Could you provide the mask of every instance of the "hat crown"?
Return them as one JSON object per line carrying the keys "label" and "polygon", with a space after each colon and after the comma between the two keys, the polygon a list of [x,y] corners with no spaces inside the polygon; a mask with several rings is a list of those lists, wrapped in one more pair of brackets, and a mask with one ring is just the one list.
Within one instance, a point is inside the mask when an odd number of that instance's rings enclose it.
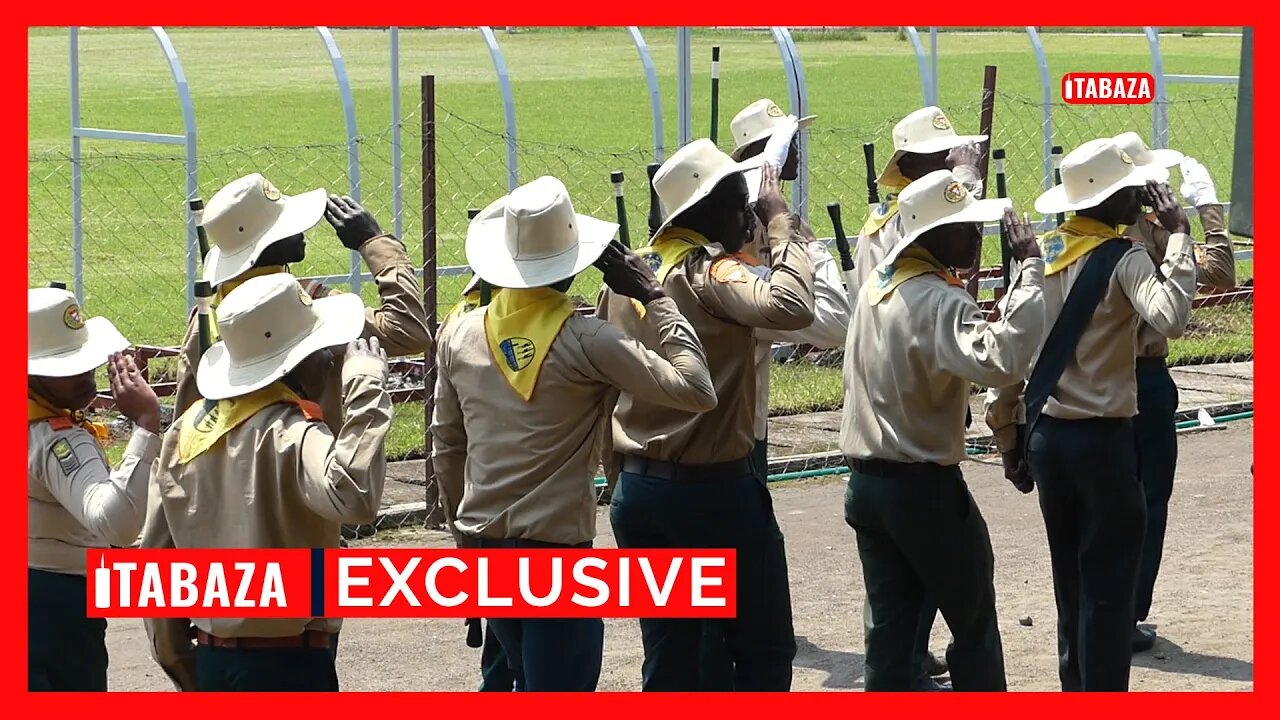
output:
{"label": "hat crown", "polygon": [[286,209],[281,192],[258,172],[237,179],[223,187],[211,198],[204,211],[202,221],[211,244],[224,253],[234,253],[242,250],[257,242],[279,219]]}
{"label": "hat crown", "polygon": [[84,346],[88,342],[89,336],[80,307],[74,295],[68,291],[55,288],[36,288],[28,290],[28,357],[42,357],[72,351]]}
{"label": "hat crown", "polygon": [[1068,202],[1075,203],[1096,193],[1101,189],[1109,187],[1122,181],[1133,172],[1135,166],[1133,158],[1112,139],[1099,139],[1084,143],[1063,158],[1060,169],[1062,183]]}
{"label": "hat crown", "polygon": [[553,177],[543,176],[512,191],[505,201],[504,217],[506,225],[505,240],[510,256],[517,260],[537,260],[551,257],[576,249],[578,242],[578,231],[576,214],[567,190],[561,181]]}
{"label": "hat crown", "polygon": [[965,210],[976,201],[971,192],[955,178],[951,170],[937,170],[911,183],[898,197],[900,215],[902,219],[905,234],[910,234],[923,227],[946,219]]}
{"label": "hat crown", "polygon": [[219,334],[234,365],[250,365],[282,355],[304,338],[319,322],[310,298],[294,276],[287,273],[276,273],[249,279],[227,295],[216,311],[216,323]]}
{"label": "hat crown", "polygon": [[945,113],[939,107],[929,106],[912,112],[896,124],[893,130],[893,140],[895,149],[940,138],[955,137],[956,133]]}
{"label": "hat crown", "polygon": [[703,138],[687,144],[671,156],[656,172],[653,181],[653,186],[659,198],[665,220],[669,218],[671,211],[682,206],[697,195],[707,181],[720,175],[727,166],[738,165],[731,157],[720,150],[709,139]]}
{"label": "hat crown", "polygon": [[731,132],[736,143],[740,146],[748,143],[759,137],[769,134],[786,120],[787,114],[775,103],[768,98],[755,101],[738,113],[732,120],[730,126]]}

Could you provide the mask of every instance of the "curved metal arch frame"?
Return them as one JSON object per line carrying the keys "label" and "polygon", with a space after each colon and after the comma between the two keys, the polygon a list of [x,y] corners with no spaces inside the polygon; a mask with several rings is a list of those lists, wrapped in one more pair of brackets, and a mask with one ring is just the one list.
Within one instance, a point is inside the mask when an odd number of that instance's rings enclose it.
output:
{"label": "curved metal arch frame", "polygon": [[403,189],[402,176],[401,107],[399,63],[399,27],[389,27],[390,55],[391,111],[391,161],[393,202],[393,225],[396,236],[403,239]]}
{"label": "curved metal arch frame", "polygon": [[645,73],[650,100],[654,155],[654,162],[661,163],[665,160],[663,117],[663,111],[660,91],[656,71],[649,48],[640,31],[639,27],[633,26],[627,26],[627,31],[637,51]]}
{"label": "curved metal arch frame", "polygon": [[1042,119],[1042,155],[1043,185],[1046,190],[1052,188],[1054,183],[1052,161],[1053,132],[1052,117],[1052,88],[1046,54],[1037,30],[1034,26],[1024,26],[1036,58],[1039,74],[1041,87]]}
{"label": "curved metal arch frame", "polygon": [[[171,72],[183,117],[184,130],[182,135],[86,128],[80,126],[80,100],[78,27],[69,27],[71,154],[72,249],[73,291],[79,303],[84,301],[83,246],[83,216],[81,140],[87,138],[163,144],[184,145],[187,199],[194,199],[198,193],[197,130],[193,104],[183,66],[166,31],[158,25],[148,28],[157,40]],[[186,264],[187,278],[186,297],[188,310],[194,307],[194,288],[198,251],[195,218],[184,208],[186,213],[187,241]]]}
{"label": "curved metal arch frame", "polygon": [[937,95],[936,80],[930,71],[930,63],[927,58],[918,33],[914,26],[902,26],[912,45],[917,61],[918,72],[921,81],[924,106],[937,105]]}
{"label": "curved metal arch frame", "polygon": [[508,191],[514,190],[518,185],[518,169],[517,130],[513,95],[509,76],[504,57],[491,27],[482,25],[479,29],[488,48],[498,79],[504,110],[506,134],[508,182]]}
{"label": "curved metal arch frame", "polygon": [[[807,115],[807,91],[803,67],[793,38],[787,27],[772,27],[771,31],[782,60],[788,87],[791,113],[799,118]],[[792,206],[801,218],[807,219],[808,185],[807,163],[801,163],[797,178],[792,188]],[[798,148],[802,158],[808,158],[808,131],[800,131],[798,141]]]}
{"label": "curved metal arch frame", "polygon": [[[325,26],[316,26],[315,29],[321,38],[334,71],[343,110],[346,134],[349,192],[354,200],[361,202],[361,183],[359,159],[359,139],[353,100],[349,79],[344,60],[332,32]],[[361,258],[358,252],[351,251],[348,281],[352,292],[359,292],[362,283],[361,272]]]}
{"label": "curved metal arch frame", "polygon": [[1168,101],[1166,81],[1163,65],[1163,60],[1159,40],[1158,29],[1153,26],[1145,26],[1143,30],[1152,56],[1152,72],[1155,82],[1155,94],[1152,118],[1152,148],[1168,148]]}

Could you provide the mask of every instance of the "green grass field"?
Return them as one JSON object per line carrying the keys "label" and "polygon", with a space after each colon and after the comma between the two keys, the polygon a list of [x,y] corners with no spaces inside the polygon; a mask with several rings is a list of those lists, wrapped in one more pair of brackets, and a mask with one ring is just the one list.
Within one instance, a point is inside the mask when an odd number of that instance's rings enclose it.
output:
{"label": "green grass field", "polygon": [[[191,88],[198,126],[200,194],[207,200],[220,185],[246,172],[261,171],[287,194],[318,186],[348,191],[345,131],[333,72],[316,31],[308,29],[173,29],[170,33]],[[513,84],[522,181],[550,173],[566,181],[580,211],[613,217],[609,170],[625,170],[632,229],[641,229],[648,209],[643,164],[652,161],[652,133],[647,90],[636,51],[623,28],[591,29],[538,29],[498,35]],[[85,140],[84,147],[84,261],[87,310],[110,316],[135,343],[173,344],[182,330],[185,305],[184,172],[180,152],[172,147]],[[489,53],[477,30],[403,30],[400,35],[404,230],[413,258],[421,259],[419,75],[432,72],[437,78],[439,244],[440,265],[462,265],[466,208],[483,206],[507,190],[502,108]],[[891,125],[923,102],[912,46],[889,31],[796,33],[808,87],[808,110],[820,116],[809,135],[810,219],[819,234],[830,234],[825,204],[843,202],[846,229],[856,232],[866,209],[861,143],[875,140],[881,164],[888,158]],[[1028,212],[1041,186],[1040,79],[1025,34],[965,35],[943,32],[939,39],[940,100],[960,132],[976,132],[984,64],[999,66],[994,145],[1008,149],[1010,193],[1017,207]],[[29,282],[71,279],[68,39],[66,29],[33,29],[29,35]],[[180,134],[181,119],[169,71],[150,31],[120,28],[82,30],[80,44],[83,126]],[[334,30],[350,75],[359,127],[363,200],[387,228],[392,226],[389,37],[383,30]],[[728,150],[728,122],[738,109],[764,95],[788,106],[787,86],[777,50],[769,34],[694,29],[693,132],[704,137],[709,131],[710,46],[721,46],[720,145]],[[1229,199],[1235,87],[1171,86],[1170,145],[1194,154],[1210,168],[1223,199]],[[1147,43],[1142,37],[1044,34],[1055,103],[1061,73],[1086,70],[1151,70]],[[1132,129],[1151,137],[1150,106],[1084,108],[1059,105],[1054,110],[1054,141],[1069,148],[1094,137]],[[1166,73],[1235,75],[1239,66],[1239,38],[1163,37]],[[775,413],[839,404],[838,369],[779,366],[776,370]],[[676,145],[675,32],[668,28],[645,28],[662,91],[667,155]],[[1215,309],[1222,331],[1175,346],[1175,353],[1223,354],[1252,348],[1251,314]],[[346,274],[350,260],[324,223],[310,237],[308,259],[298,274]],[[440,280],[440,312],[447,311],[465,278]],[[587,272],[574,288],[582,297],[594,297],[599,277]],[[986,256],[994,264],[999,252],[991,241]]]}

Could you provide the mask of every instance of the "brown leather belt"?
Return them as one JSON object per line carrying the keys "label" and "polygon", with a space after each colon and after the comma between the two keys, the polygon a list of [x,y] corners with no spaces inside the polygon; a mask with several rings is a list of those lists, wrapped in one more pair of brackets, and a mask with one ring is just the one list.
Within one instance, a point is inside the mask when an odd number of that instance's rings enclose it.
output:
{"label": "brown leather belt", "polygon": [[278,648],[332,648],[334,634],[317,630],[308,630],[299,635],[280,637],[240,637],[230,638],[213,636],[201,630],[197,634],[197,642],[202,645],[224,648],[255,649]]}

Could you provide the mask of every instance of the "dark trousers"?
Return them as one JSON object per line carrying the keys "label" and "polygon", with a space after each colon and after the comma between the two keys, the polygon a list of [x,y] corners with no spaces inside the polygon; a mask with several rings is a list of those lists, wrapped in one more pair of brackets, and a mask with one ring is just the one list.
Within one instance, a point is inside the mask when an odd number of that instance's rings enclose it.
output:
{"label": "dark trousers", "polygon": [[[513,689],[517,691],[544,692],[590,692],[596,690],[602,666],[604,627],[601,618],[540,618],[536,619],[494,618],[487,621],[506,656],[513,679]],[[479,544],[483,548],[590,548],[592,543],[566,545],[519,539],[497,540],[482,539]]]}
{"label": "dark trousers", "polygon": [[957,467],[936,467],[899,473],[889,469],[875,475],[853,469],[845,497],[845,521],[854,529],[874,623],[867,633],[865,685],[866,691],[906,691],[912,689],[919,657],[919,638],[924,618],[921,611],[929,601],[936,603],[955,639],[946,652],[953,688],[958,691],[1000,691],[1007,690],[1001,641],[998,630],[993,581],[993,555],[987,526]]}
{"label": "dark trousers", "polygon": [[[737,476],[708,477],[704,480],[666,480],[625,472],[621,475],[611,503],[611,522],[620,548],[732,548],[736,550],[737,612],[734,619],[710,621],[696,619],[650,618],[640,620],[645,655],[642,686],[644,691],[688,691],[728,689],[724,652],[732,662],[732,688],[741,691],[789,691],[792,678],[792,665],[796,652],[783,536],[776,522],[768,489],[751,471]],[[724,640],[710,643],[703,639],[719,635]]]}
{"label": "dark trousers", "polygon": [[1131,633],[1134,622],[1134,596],[1145,521],[1145,498],[1138,475],[1131,420],[1107,418],[1070,421],[1041,416],[1028,437],[1028,462],[1037,487],[1049,545],[1058,617],[1060,679],[1063,691],[1124,691],[1128,689],[1131,657]]}
{"label": "dark trousers", "polygon": [[512,692],[515,685],[515,675],[509,664],[509,659],[503,647],[499,641],[491,623],[485,620],[485,627],[481,658],[481,668],[482,682],[479,691],[486,692]]}
{"label": "dark trousers", "polygon": [[[913,687],[924,688],[931,688],[933,684],[925,666],[925,658],[929,651],[929,643],[933,626],[938,612],[936,605],[926,599],[920,610],[912,657],[911,675]],[[869,593],[864,603],[864,650],[868,643],[871,631],[874,626],[874,618]]]}
{"label": "dark trousers", "polygon": [[1140,358],[1137,365],[1137,393],[1139,414],[1134,418],[1134,431],[1139,475],[1144,491],[1147,517],[1135,597],[1135,619],[1140,622],[1147,619],[1152,604],[1154,588],[1161,561],[1168,516],[1168,507],[1173,489],[1177,458],[1176,414],[1179,400],[1177,388],[1163,358]]}
{"label": "dark trousers", "polygon": [[87,582],[85,576],[28,569],[28,691],[87,692],[107,692],[108,655],[105,643],[105,631],[107,624],[103,618],[86,618]]}
{"label": "dark trousers", "polygon": [[197,690],[211,692],[337,692],[339,688],[335,660],[335,652],[332,647],[294,648],[240,648],[213,646],[200,644],[196,651]]}

